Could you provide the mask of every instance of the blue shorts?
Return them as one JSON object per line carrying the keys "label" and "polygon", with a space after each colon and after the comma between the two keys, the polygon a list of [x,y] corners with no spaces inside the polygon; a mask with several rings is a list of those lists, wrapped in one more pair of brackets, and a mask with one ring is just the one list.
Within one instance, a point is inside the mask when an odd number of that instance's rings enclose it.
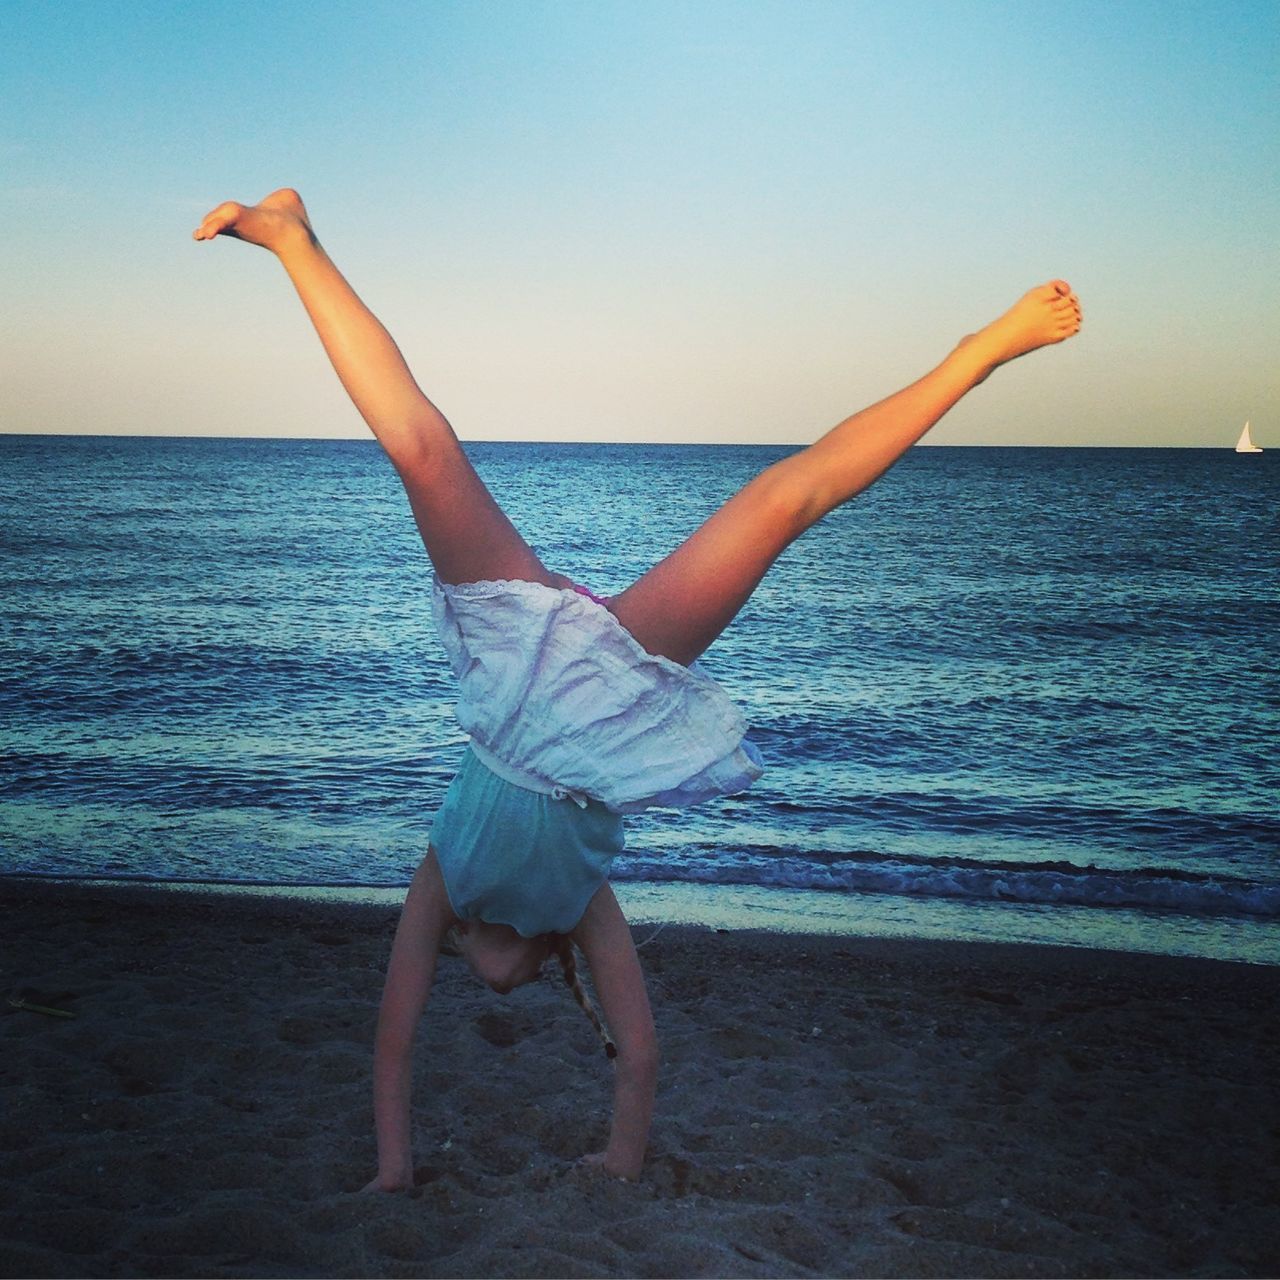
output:
{"label": "blue shorts", "polygon": [[450,901],[457,917],[510,925],[526,938],[549,932],[568,933],[577,925],[593,895],[606,880],[613,858],[624,849],[623,818],[596,799],[531,790],[497,775],[468,747],[458,774],[449,787],[429,834]]}

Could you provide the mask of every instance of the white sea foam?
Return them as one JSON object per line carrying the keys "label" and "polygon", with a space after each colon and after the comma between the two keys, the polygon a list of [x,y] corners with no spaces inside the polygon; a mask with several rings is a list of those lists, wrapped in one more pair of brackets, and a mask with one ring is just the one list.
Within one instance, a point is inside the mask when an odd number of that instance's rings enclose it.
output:
{"label": "white sea foam", "polygon": [[1061,864],[980,866],[969,860],[909,860],[863,856],[819,861],[787,856],[725,853],[715,861],[628,856],[614,865],[616,879],[716,884],[756,884],[792,889],[1011,902],[1051,906],[1131,908],[1206,916],[1238,915],[1271,918],[1280,916],[1280,884],[1170,872],[1158,868],[1127,871]]}

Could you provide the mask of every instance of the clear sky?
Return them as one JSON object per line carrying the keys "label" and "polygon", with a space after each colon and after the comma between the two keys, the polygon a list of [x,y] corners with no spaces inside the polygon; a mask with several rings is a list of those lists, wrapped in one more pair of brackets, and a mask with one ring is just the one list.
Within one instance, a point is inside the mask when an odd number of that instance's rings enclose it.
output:
{"label": "clear sky", "polygon": [[6,0],[0,6],[1,432],[364,436],[281,271],[265,252],[228,240],[196,245],[190,230],[221,199],[253,200],[282,184],[300,188],[325,246],[399,341],[422,384],[464,438],[800,442],[925,371],[961,336],[1039,281],[1063,274],[1083,298],[1086,328],[1073,342],[1002,369],[930,436],[938,444],[1231,445],[1247,417],[1259,443],[1280,448],[1280,6],[1272,0],[1086,0],[1082,3],[867,0],[553,2]]}

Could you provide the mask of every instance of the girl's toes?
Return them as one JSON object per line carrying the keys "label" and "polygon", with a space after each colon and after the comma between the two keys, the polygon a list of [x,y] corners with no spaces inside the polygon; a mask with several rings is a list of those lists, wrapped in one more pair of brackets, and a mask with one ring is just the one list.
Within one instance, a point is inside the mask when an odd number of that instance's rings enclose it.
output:
{"label": "girl's toes", "polygon": [[233,202],[224,202],[206,215],[195,235],[197,239],[211,239],[238,220],[244,211],[243,205]]}

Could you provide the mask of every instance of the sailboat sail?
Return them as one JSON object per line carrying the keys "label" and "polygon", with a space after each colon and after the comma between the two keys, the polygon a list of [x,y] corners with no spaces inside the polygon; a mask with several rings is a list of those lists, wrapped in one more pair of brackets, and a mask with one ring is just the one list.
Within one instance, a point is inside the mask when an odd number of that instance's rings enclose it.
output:
{"label": "sailboat sail", "polygon": [[1254,444],[1251,437],[1250,428],[1250,424],[1247,420],[1238,442],[1235,447],[1236,453],[1262,453],[1262,448]]}

